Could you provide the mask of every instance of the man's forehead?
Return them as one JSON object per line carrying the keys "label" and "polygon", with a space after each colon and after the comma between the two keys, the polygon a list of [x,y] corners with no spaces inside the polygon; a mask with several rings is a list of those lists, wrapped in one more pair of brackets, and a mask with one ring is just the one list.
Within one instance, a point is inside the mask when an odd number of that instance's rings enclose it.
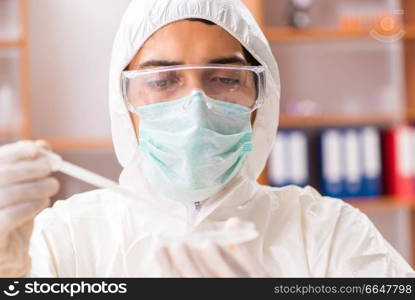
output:
{"label": "man's forehead", "polygon": [[167,61],[197,64],[208,63],[217,59],[235,57],[234,61],[240,60],[244,60],[243,47],[238,41],[227,32],[219,26],[213,25],[209,25],[199,22],[183,20],[169,24],[155,32],[143,45],[132,62],[132,65],[136,66],[151,61]]}

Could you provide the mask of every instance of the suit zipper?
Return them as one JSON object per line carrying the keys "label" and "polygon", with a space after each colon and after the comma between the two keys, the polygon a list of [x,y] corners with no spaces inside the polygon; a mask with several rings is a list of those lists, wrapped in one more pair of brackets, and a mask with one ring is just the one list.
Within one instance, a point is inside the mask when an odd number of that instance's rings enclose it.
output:
{"label": "suit zipper", "polygon": [[199,201],[195,202],[188,205],[188,231],[190,232],[193,228],[196,221],[197,216],[201,208],[201,202]]}

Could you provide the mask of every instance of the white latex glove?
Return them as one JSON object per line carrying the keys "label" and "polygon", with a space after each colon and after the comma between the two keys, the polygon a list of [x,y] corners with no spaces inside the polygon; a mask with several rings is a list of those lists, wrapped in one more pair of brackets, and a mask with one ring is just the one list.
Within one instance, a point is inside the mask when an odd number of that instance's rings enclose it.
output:
{"label": "white latex glove", "polygon": [[30,269],[31,264],[28,252],[29,242],[33,227],[33,220],[37,214],[45,208],[49,206],[49,198],[58,192],[59,184],[56,179],[49,177],[51,173],[51,167],[46,157],[40,153],[40,149],[47,146],[44,142],[36,141],[38,142],[23,141],[16,143],[7,145],[0,147],[0,277],[22,277],[26,275]]}
{"label": "white latex glove", "polygon": [[[170,246],[165,246],[158,248],[156,254],[157,260],[161,267],[163,276],[168,277],[268,277],[264,269],[252,256],[248,250],[247,243],[235,245],[225,248],[212,241],[206,241],[201,248],[193,248],[185,243],[177,243]],[[225,230],[235,230],[239,226],[240,222],[237,218],[230,218],[225,225]]]}

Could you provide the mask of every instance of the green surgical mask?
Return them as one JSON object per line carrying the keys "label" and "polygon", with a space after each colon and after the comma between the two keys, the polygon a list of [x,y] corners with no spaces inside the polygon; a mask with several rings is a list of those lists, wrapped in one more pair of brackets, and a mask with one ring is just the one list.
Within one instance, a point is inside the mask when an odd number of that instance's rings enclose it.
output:
{"label": "green surgical mask", "polygon": [[212,196],[220,190],[236,175],[245,161],[247,156],[252,150],[252,132],[249,109],[240,105],[207,98],[202,92],[197,91],[181,99],[144,106],[136,108],[136,112],[140,116],[139,147],[141,155],[140,162],[144,174],[148,182],[163,195],[168,198],[185,202],[195,202],[202,201]]}

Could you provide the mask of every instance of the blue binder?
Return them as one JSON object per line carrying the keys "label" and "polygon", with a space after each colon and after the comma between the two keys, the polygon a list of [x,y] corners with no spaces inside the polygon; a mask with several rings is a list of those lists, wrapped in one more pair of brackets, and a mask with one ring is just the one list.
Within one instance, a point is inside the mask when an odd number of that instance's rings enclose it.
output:
{"label": "blue binder", "polygon": [[271,186],[280,187],[284,186],[288,184],[288,176],[286,163],[287,163],[286,155],[287,157],[287,141],[286,143],[287,137],[285,131],[281,130],[276,134],[274,145],[269,157],[268,162],[268,171],[267,169],[269,183]]}
{"label": "blue binder", "polygon": [[345,176],[342,161],[342,148],[343,138],[341,130],[337,129],[328,129],[322,131],[319,137],[319,160],[320,166],[319,170],[320,176],[321,193],[326,196],[339,198],[343,198],[346,196],[345,189]]}
{"label": "blue binder", "polygon": [[374,127],[368,126],[361,128],[329,129],[322,131],[319,142],[321,190],[322,194],[333,197],[347,199],[359,197],[379,196],[382,192],[381,159],[381,153],[380,136],[379,131]]}
{"label": "blue binder", "polygon": [[276,136],[276,140],[268,161],[268,180],[271,185],[279,187],[294,184],[292,185],[305,186],[309,183],[308,150],[308,142],[306,133],[299,130],[280,130]]}
{"label": "blue binder", "polygon": [[381,149],[380,134],[378,129],[372,126],[368,126],[362,128],[360,132],[361,142],[361,163],[363,167],[363,182],[362,184],[363,188],[361,194],[362,197],[366,197],[379,196],[382,192],[382,176]]}
{"label": "blue binder", "polygon": [[306,133],[304,131],[296,130],[289,130],[288,133],[288,140],[287,138],[288,146],[287,156],[288,168],[287,168],[289,175],[289,184],[291,184],[303,187],[309,184],[309,175],[308,142]]}
{"label": "blue binder", "polygon": [[349,128],[343,130],[342,134],[343,140],[342,154],[343,160],[342,162],[344,171],[344,180],[345,186],[344,197],[361,197],[363,189],[363,171],[362,160],[361,141],[361,137],[360,130],[355,128]]}

